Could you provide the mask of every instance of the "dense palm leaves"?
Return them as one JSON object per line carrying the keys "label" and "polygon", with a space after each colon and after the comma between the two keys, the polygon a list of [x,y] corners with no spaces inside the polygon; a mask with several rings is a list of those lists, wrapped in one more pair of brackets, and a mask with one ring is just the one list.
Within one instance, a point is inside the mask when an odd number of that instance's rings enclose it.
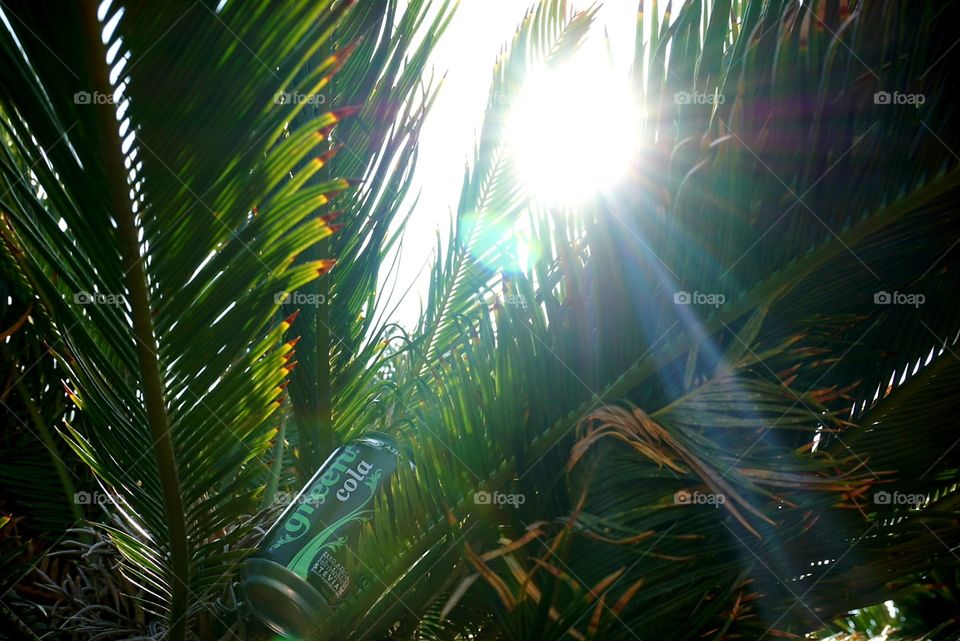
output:
{"label": "dense palm leaves", "polygon": [[97,475],[114,517],[101,523],[125,558],[121,570],[139,587],[145,608],[165,621],[173,638],[182,638],[195,613],[230,580],[237,541],[248,532],[235,523],[258,506],[262,465],[276,431],[271,418],[279,404],[294,345],[283,337],[290,324],[277,316],[277,292],[294,290],[329,270],[332,261],[297,259],[333,232],[323,206],[352,183],[335,177],[293,186],[287,178],[308,157],[328,158],[330,131],[354,110],[342,104],[315,113],[294,132],[286,125],[300,107],[274,99],[278,92],[319,93],[348,59],[347,41],[332,45],[332,34],[349,13],[349,2],[298,3],[278,12],[245,4],[168,6],[151,12],[146,6],[78,5],[56,15],[29,3],[7,9],[12,31],[5,34],[2,109],[5,138],[4,227],[7,253],[56,325],[46,337],[68,371],[62,378],[81,413],[59,427],[76,453]]}
{"label": "dense palm leaves", "polygon": [[[957,299],[957,126],[946,97],[956,58],[948,19],[955,4],[694,0],[663,16],[654,1],[639,16],[631,81],[645,112],[641,151],[620,186],[571,212],[534,207],[512,172],[504,125],[513,99],[531,71],[575,54],[593,18],[550,0],[533,7],[495,66],[487,112],[447,244],[439,249],[423,319],[409,334],[384,325],[375,286],[409,182],[417,132],[433,93],[418,83],[433,36],[446,22],[448,7],[383,3],[307,3],[280,13],[250,6],[127,7],[102,48],[91,7],[66,22],[31,6],[12,7],[2,70],[4,275],[15,295],[0,331],[47,341],[57,357],[20,386],[13,412],[57,426],[113,502],[92,518],[123,556],[124,583],[171,635],[256,634],[230,588],[233,567],[272,513],[246,519],[280,490],[295,490],[331,446],[373,426],[402,435],[418,465],[400,471],[358,544],[356,588],[328,626],[346,638],[735,639],[901,626],[905,635],[955,638],[958,622],[942,615],[956,600],[958,447],[953,447],[960,323]],[[66,497],[81,465],[38,456],[58,481],[46,501],[18,506],[28,515],[49,514],[49,503]],[[76,104],[74,92],[110,92],[113,81],[124,86],[119,134],[112,105]],[[59,375],[80,411],[39,400]],[[587,117],[570,125],[570,162],[577,162],[576,137],[592,135]],[[2,535],[5,564],[30,555],[17,540]],[[527,267],[515,260],[520,223],[535,257]],[[118,306],[77,303],[80,292],[123,297]],[[102,534],[71,532],[71,554]],[[277,106],[278,90],[315,98]],[[902,609],[897,617],[871,607],[889,599]],[[65,610],[73,592],[51,588]],[[110,78],[103,58],[126,65]],[[16,373],[17,353],[3,353]]]}
{"label": "dense palm leaves", "polygon": [[[425,635],[456,627],[458,609],[486,594],[500,633],[509,638],[599,637],[748,638],[813,631],[843,612],[915,589],[916,576],[952,558],[958,538],[951,501],[956,465],[950,437],[949,358],[958,327],[951,249],[959,235],[950,215],[957,181],[949,112],[940,100],[950,74],[938,59],[952,44],[937,28],[937,10],[835,3],[687,3],[669,23],[659,24],[655,5],[648,49],[639,44],[635,83],[648,112],[645,151],[621,191],[568,216],[552,212],[532,216],[539,261],[525,274],[497,255],[509,241],[487,246],[460,232],[476,217],[488,222],[512,210],[511,187],[498,172],[498,146],[483,139],[473,168],[502,196],[490,205],[473,198],[470,176],[447,258],[437,266],[426,322],[399,369],[394,421],[405,421],[423,462],[408,502],[363,551],[373,574],[393,590],[368,611],[366,622],[412,626],[433,599],[448,600],[447,622],[419,623]],[[522,507],[499,510],[474,504],[476,490],[526,497]],[[884,502],[884,492],[917,493],[937,505],[919,511]],[[494,264],[505,271],[489,312],[476,304]],[[927,426],[921,439],[896,425],[893,405],[899,395],[930,409],[900,405],[904,420]],[[921,124],[916,107],[874,99],[880,91],[926,95]],[[719,307],[673,304],[680,291],[724,296]],[[555,22],[561,32],[540,28],[533,17],[524,32],[559,39],[577,29],[577,20]],[[925,295],[924,308],[884,304],[883,292]],[[448,314],[453,337],[434,347],[436,318]],[[498,103],[491,101],[485,134],[498,123]],[[723,505],[683,505],[698,494]],[[396,554],[396,532],[415,545]],[[473,293],[448,309],[455,288]],[[904,391],[883,395],[891,377]],[[680,101],[679,92],[715,98]]]}
{"label": "dense palm leaves", "polygon": [[[337,161],[316,171],[308,158],[295,174],[309,176],[306,184],[318,184],[339,174],[360,177],[364,188],[345,192],[334,204],[339,232],[304,254],[305,259],[335,256],[339,265],[330,275],[300,289],[284,307],[289,312],[300,311],[291,331],[299,337],[298,364],[291,377],[290,396],[299,445],[298,464],[302,482],[319,466],[334,443],[361,432],[369,387],[377,369],[370,366],[382,349],[381,342],[387,319],[377,292],[377,280],[384,258],[399,236],[391,224],[402,211],[412,175],[419,129],[435,94],[430,77],[425,77],[426,58],[451,15],[446,3],[408,2],[400,13],[395,0],[359,3],[337,30],[336,41],[355,43],[356,49],[321,94],[343,104],[358,105],[359,111],[333,132]],[[312,127],[306,110],[291,120],[291,131]],[[319,50],[315,61],[322,61],[337,50],[330,42]]]}

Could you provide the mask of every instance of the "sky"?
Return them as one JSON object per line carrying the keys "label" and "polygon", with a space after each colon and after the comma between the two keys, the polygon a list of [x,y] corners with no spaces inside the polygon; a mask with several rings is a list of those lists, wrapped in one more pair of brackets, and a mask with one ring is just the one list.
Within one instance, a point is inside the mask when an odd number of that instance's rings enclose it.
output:
{"label": "sky", "polygon": [[[386,277],[386,291],[390,291],[394,277],[396,284],[390,309],[410,286],[409,294],[402,299],[392,319],[410,329],[418,318],[421,300],[425,300],[438,228],[444,241],[449,233],[449,223],[459,197],[466,161],[470,155],[481,125],[494,63],[504,43],[509,41],[531,3],[526,0],[462,0],[447,30],[433,51],[430,63],[436,77],[446,76],[438,98],[424,125],[419,145],[419,156],[410,197],[419,193],[419,199],[405,232],[403,252],[396,268]],[[606,32],[615,67],[629,68],[632,58],[638,0],[608,0],[602,4],[583,50],[585,55],[603,50]],[[585,10],[596,3],[573,0],[568,3],[574,10]],[[392,255],[384,264],[391,265]]]}

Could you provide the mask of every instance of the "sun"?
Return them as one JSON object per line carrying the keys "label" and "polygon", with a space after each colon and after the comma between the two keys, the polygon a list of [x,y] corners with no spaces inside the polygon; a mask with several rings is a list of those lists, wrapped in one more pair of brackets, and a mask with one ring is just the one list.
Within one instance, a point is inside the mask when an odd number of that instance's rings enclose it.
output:
{"label": "sun", "polygon": [[532,76],[515,100],[508,123],[508,141],[519,179],[533,198],[546,205],[575,205],[608,188],[626,173],[636,153],[639,124],[637,102],[630,88],[628,79],[601,65],[572,60],[562,66],[546,68]]}

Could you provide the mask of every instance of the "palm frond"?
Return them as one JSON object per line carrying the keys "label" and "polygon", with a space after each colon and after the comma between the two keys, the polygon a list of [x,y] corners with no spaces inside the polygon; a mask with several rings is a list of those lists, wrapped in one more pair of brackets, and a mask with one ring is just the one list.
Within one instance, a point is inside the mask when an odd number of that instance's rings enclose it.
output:
{"label": "palm frond", "polygon": [[[285,134],[287,115],[271,100],[340,21],[347,3],[300,4],[280,13],[240,4],[148,7],[76,5],[56,15],[26,2],[3,9],[12,28],[4,33],[3,125],[11,144],[5,147],[8,169],[27,163],[36,187],[11,172],[3,205],[20,266],[56,321],[57,351],[68,370],[66,382],[82,410],[79,420],[64,429],[69,443],[110,492],[123,523],[106,528],[123,556],[125,574],[144,589],[147,608],[165,616],[171,638],[183,638],[193,602],[201,602],[228,579],[237,555],[228,549],[239,533],[230,526],[256,506],[255,476],[273,433],[267,420],[276,409],[292,346],[281,338],[290,322],[275,323],[273,291],[294,290],[328,269],[325,260],[290,266],[296,256],[333,232],[317,208],[349,184],[336,178],[296,191],[275,189],[304,156],[324,144],[327,132],[347,114],[341,108],[317,115],[303,131]],[[172,59],[190,72],[170,73]]]}

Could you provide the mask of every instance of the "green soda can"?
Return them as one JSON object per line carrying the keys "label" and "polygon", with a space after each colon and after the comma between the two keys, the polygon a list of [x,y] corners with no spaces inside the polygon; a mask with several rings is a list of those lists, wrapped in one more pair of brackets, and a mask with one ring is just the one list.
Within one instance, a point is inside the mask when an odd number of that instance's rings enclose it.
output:
{"label": "green soda can", "polygon": [[373,501],[380,487],[387,482],[397,467],[400,453],[397,444],[391,437],[378,433],[369,433],[337,448],[266,533],[256,554],[244,562],[241,569],[244,592],[252,610],[270,628],[281,635],[297,639],[322,639],[320,627],[353,586],[350,569],[357,564],[353,549],[361,525],[373,517]]}

